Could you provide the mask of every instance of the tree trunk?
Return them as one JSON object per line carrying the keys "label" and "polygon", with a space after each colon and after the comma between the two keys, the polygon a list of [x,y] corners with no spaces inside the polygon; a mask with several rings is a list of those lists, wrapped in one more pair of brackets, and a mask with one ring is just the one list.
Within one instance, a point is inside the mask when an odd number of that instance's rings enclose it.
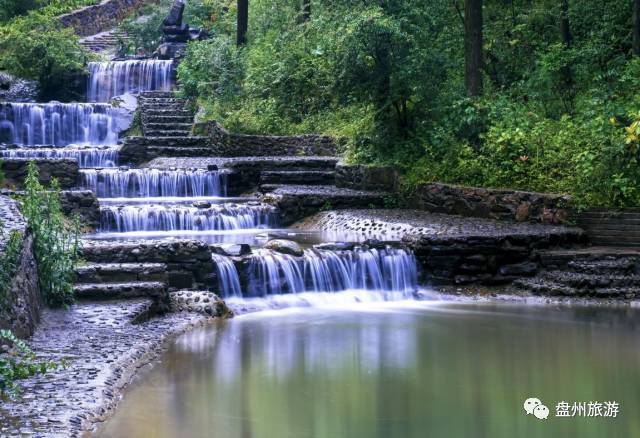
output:
{"label": "tree trunk", "polygon": [[568,0],[561,0],[560,11],[561,16],[560,27],[560,31],[561,41],[567,46],[571,46],[572,37],[570,29],[569,16],[568,12],[569,6]]}
{"label": "tree trunk", "polygon": [[482,92],[483,40],[483,21],[482,0],[465,0],[465,15],[464,24],[465,30],[464,41],[465,63],[465,84],[468,95],[473,96],[479,96]]}
{"label": "tree trunk", "polygon": [[[569,14],[569,0],[561,0],[560,9],[560,38],[562,43],[568,48],[571,46],[572,38],[570,27]],[[573,75],[571,66],[567,65],[560,70],[564,81],[564,86],[567,90],[571,88],[573,84]]]}
{"label": "tree trunk", "polygon": [[[306,22],[310,20],[311,16],[311,0],[303,0],[303,21]],[[640,1],[640,0],[636,0],[639,1]]]}
{"label": "tree trunk", "polygon": [[248,9],[249,7],[248,0],[237,0],[237,46],[243,46],[246,42],[246,37],[248,26]]}
{"label": "tree trunk", "polygon": [[633,11],[633,52],[634,56],[640,56],[640,0],[634,0]]}

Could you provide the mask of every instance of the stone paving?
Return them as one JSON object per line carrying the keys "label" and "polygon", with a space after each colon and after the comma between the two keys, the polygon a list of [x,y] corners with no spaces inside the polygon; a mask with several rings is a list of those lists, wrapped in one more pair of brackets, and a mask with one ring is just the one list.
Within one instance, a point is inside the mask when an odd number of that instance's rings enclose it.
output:
{"label": "stone paving", "polygon": [[123,390],[139,368],[153,361],[173,337],[194,327],[212,321],[209,317],[185,312],[173,313],[138,324],[132,322],[134,318],[144,312],[150,301],[146,300],[132,300],[123,302],[79,303],[65,310],[44,310],[41,325],[28,343],[41,359],[63,361],[67,363],[66,367],[20,382],[24,394],[22,398],[0,404],[0,437],[14,436],[65,437],[83,436],[97,422],[103,421],[112,414]]}

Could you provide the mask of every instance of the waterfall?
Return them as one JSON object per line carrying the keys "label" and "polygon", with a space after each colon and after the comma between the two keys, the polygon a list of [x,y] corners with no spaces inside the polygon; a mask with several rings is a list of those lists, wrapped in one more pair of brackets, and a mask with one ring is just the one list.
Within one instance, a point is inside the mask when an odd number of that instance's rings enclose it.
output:
{"label": "waterfall", "polygon": [[335,292],[349,290],[370,290],[392,292],[413,293],[417,288],[417,264],[414,256],[406,250],[389,246],[379,249],[362,246],[352,250],[334,251],[311,249],[305,250],[303,257],[296,257],[262,249],[255,252],[248,263],[248,291],[251,296],[263,296],[287,293],[316,292]]}
{"label": "waterfall", "polygon": [[213,261],[215,265],[218,276],[218,290],[223,292],[227,296],[240,297],[242,294],[240,284],[239,276],[233,260],[228,257],[214,254],[213,257]]}
{"label": "waterfall", "polygon": [[74,144],[97,145],[116,145],[118,140],[118,128],[115,118],[117,113],[111,106],[102,104],[66,103],[50,102],[52,103],[0,103],[0,143],[28,146],[40,145],[63,146]]}
{"label": "waterfall", "polygon": [[149,197],[226,196],[226,177],[222,172],[201,170],[188,170],[184,169],[174,170],[148,169],[86,169],[81,171],[82,187],[92,190],[99,197],[109,198],[118,197],[132,198],[137,197]]}
{"label": "waterfall", "polygon": [[138,93],[144,91],[170,91],[172,86],[173,61],[169,60],[128,60],[124,61],[100,62],[92,62],[88,64],[89,74],[89,80],[87,92],[87,99],[91,102],[107,102],[114,97],[127,93]]}
{"label": "waterfall", "polygon": [[149,205],[105,206],[101,207],[101,232],[167,231],[182,230],[192,231],[254,229],[268,226],[274,223],[275,211],[274,207],[266,204],[251,205],[247,204],[215,204],[205,208],[176,205]]}
{"label": "waterfall", "polygon": [[118,160],[119,147],[66,147],[64,148],[34,148],[12,149],[0,150],[0,157],[5,158],[28,158],[32,159],[41,158],[57,159],[61,158],[76,159],[81,168],[94,168],[115,167]]}

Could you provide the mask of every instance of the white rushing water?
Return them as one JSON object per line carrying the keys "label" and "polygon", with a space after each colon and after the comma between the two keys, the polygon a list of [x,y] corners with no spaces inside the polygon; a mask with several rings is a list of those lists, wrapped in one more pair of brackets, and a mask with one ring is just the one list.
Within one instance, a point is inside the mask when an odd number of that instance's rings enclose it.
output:
{"label": "white rushing water", "polygon": [[128,93],[138,93],[144,91],[170,91],[172,86],[173,60],[127,60],[125,61],[99,62],[92,62],[88,64],[89,74],[89,79],[87,91],[87,99],[91,102],[107,102],[116,96]]}
{"label": "white rushing water", "polygon": [[226,179],[224,173],[216,171],[177,169],[179,170],[145,169],[86,169],[81,171],[81,183],[83,187],[92,190],[98,197],[105,198],[119,197],[128,198],[137,198],[169,196],[173,197],[186,196],[222,196],[226,194]]}
{"label": "white rushing water", "polygon": [[116,120],[117,112],[112,106],[101,104],[50,102],[52,103],[0,103],[0,143],[28,146],[46,145],[59,147],[72,144],[81,145],[116,145],[118,140],[118,125]]}
{"label": "white rushing water", "polygon": [[101,214],[101,231],[108,232],[166,231],[195,231],[252,229],[267,227],[275,223],[275,208],[267,204],[241,204],[226,203],[222,204],[211,204],[204,208],[181,205],[162,205],[152,204],[146,205],[102,206],[100,210]]}
{"label": "white rushing water", "polygon": [[[407,250],[390,246],[380,249],[358,246],[351,250],[334,251],[311,249],[305,250],[303,256],[298,257],[264,249],[256,250],[249,259],[246,269],[247,283],[242,295],[246,297],[262,297],[289,294],[338,292],[343,291],[368,291],[385,292],[408,298],[418,289],[417,266],[415,257]],[[218,287],[223,298],[228,295],[228,284],[233,281],[228,278],[236,276],[240,284],[238,271],[233,272],[234,266],[228,265],[224,278],[219,278]],[[216,258],[213,262],[217,265],[221,258]]]}
{"label": "white rushing water", "polygon": [[95,168],[116,167],[118,160],[119,146],[99,147],[71,146],[58,148],[32,148],[10,149],[0,150],[0,157],[5,158],[21,158],[36,159],[40,158],[55,159],[59,159],[64,158],[77,160],[80,168]]}

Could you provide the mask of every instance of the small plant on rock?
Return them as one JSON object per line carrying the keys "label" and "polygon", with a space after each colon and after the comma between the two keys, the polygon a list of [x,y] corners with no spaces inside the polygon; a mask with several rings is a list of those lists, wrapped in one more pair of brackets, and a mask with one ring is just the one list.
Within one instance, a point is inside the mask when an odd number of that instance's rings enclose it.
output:
{"label": "small plant on rock", "polygon": [[66,220],[62,211],[60,200],[60,189],[56,180],[52,181],[51,186],[47,189],[39,182],[37,168],[32,161],[28,169],[28,175],[25,181],[25,194],[22,200],[22,210],[34,237],[34,253],[38,267],[39,286],[48,305],[56,307],[67,305],[73,302],[73,285],[75,274],[75,267],[79,257],[79,241],[80,223],[76,216],[70,223]]}

